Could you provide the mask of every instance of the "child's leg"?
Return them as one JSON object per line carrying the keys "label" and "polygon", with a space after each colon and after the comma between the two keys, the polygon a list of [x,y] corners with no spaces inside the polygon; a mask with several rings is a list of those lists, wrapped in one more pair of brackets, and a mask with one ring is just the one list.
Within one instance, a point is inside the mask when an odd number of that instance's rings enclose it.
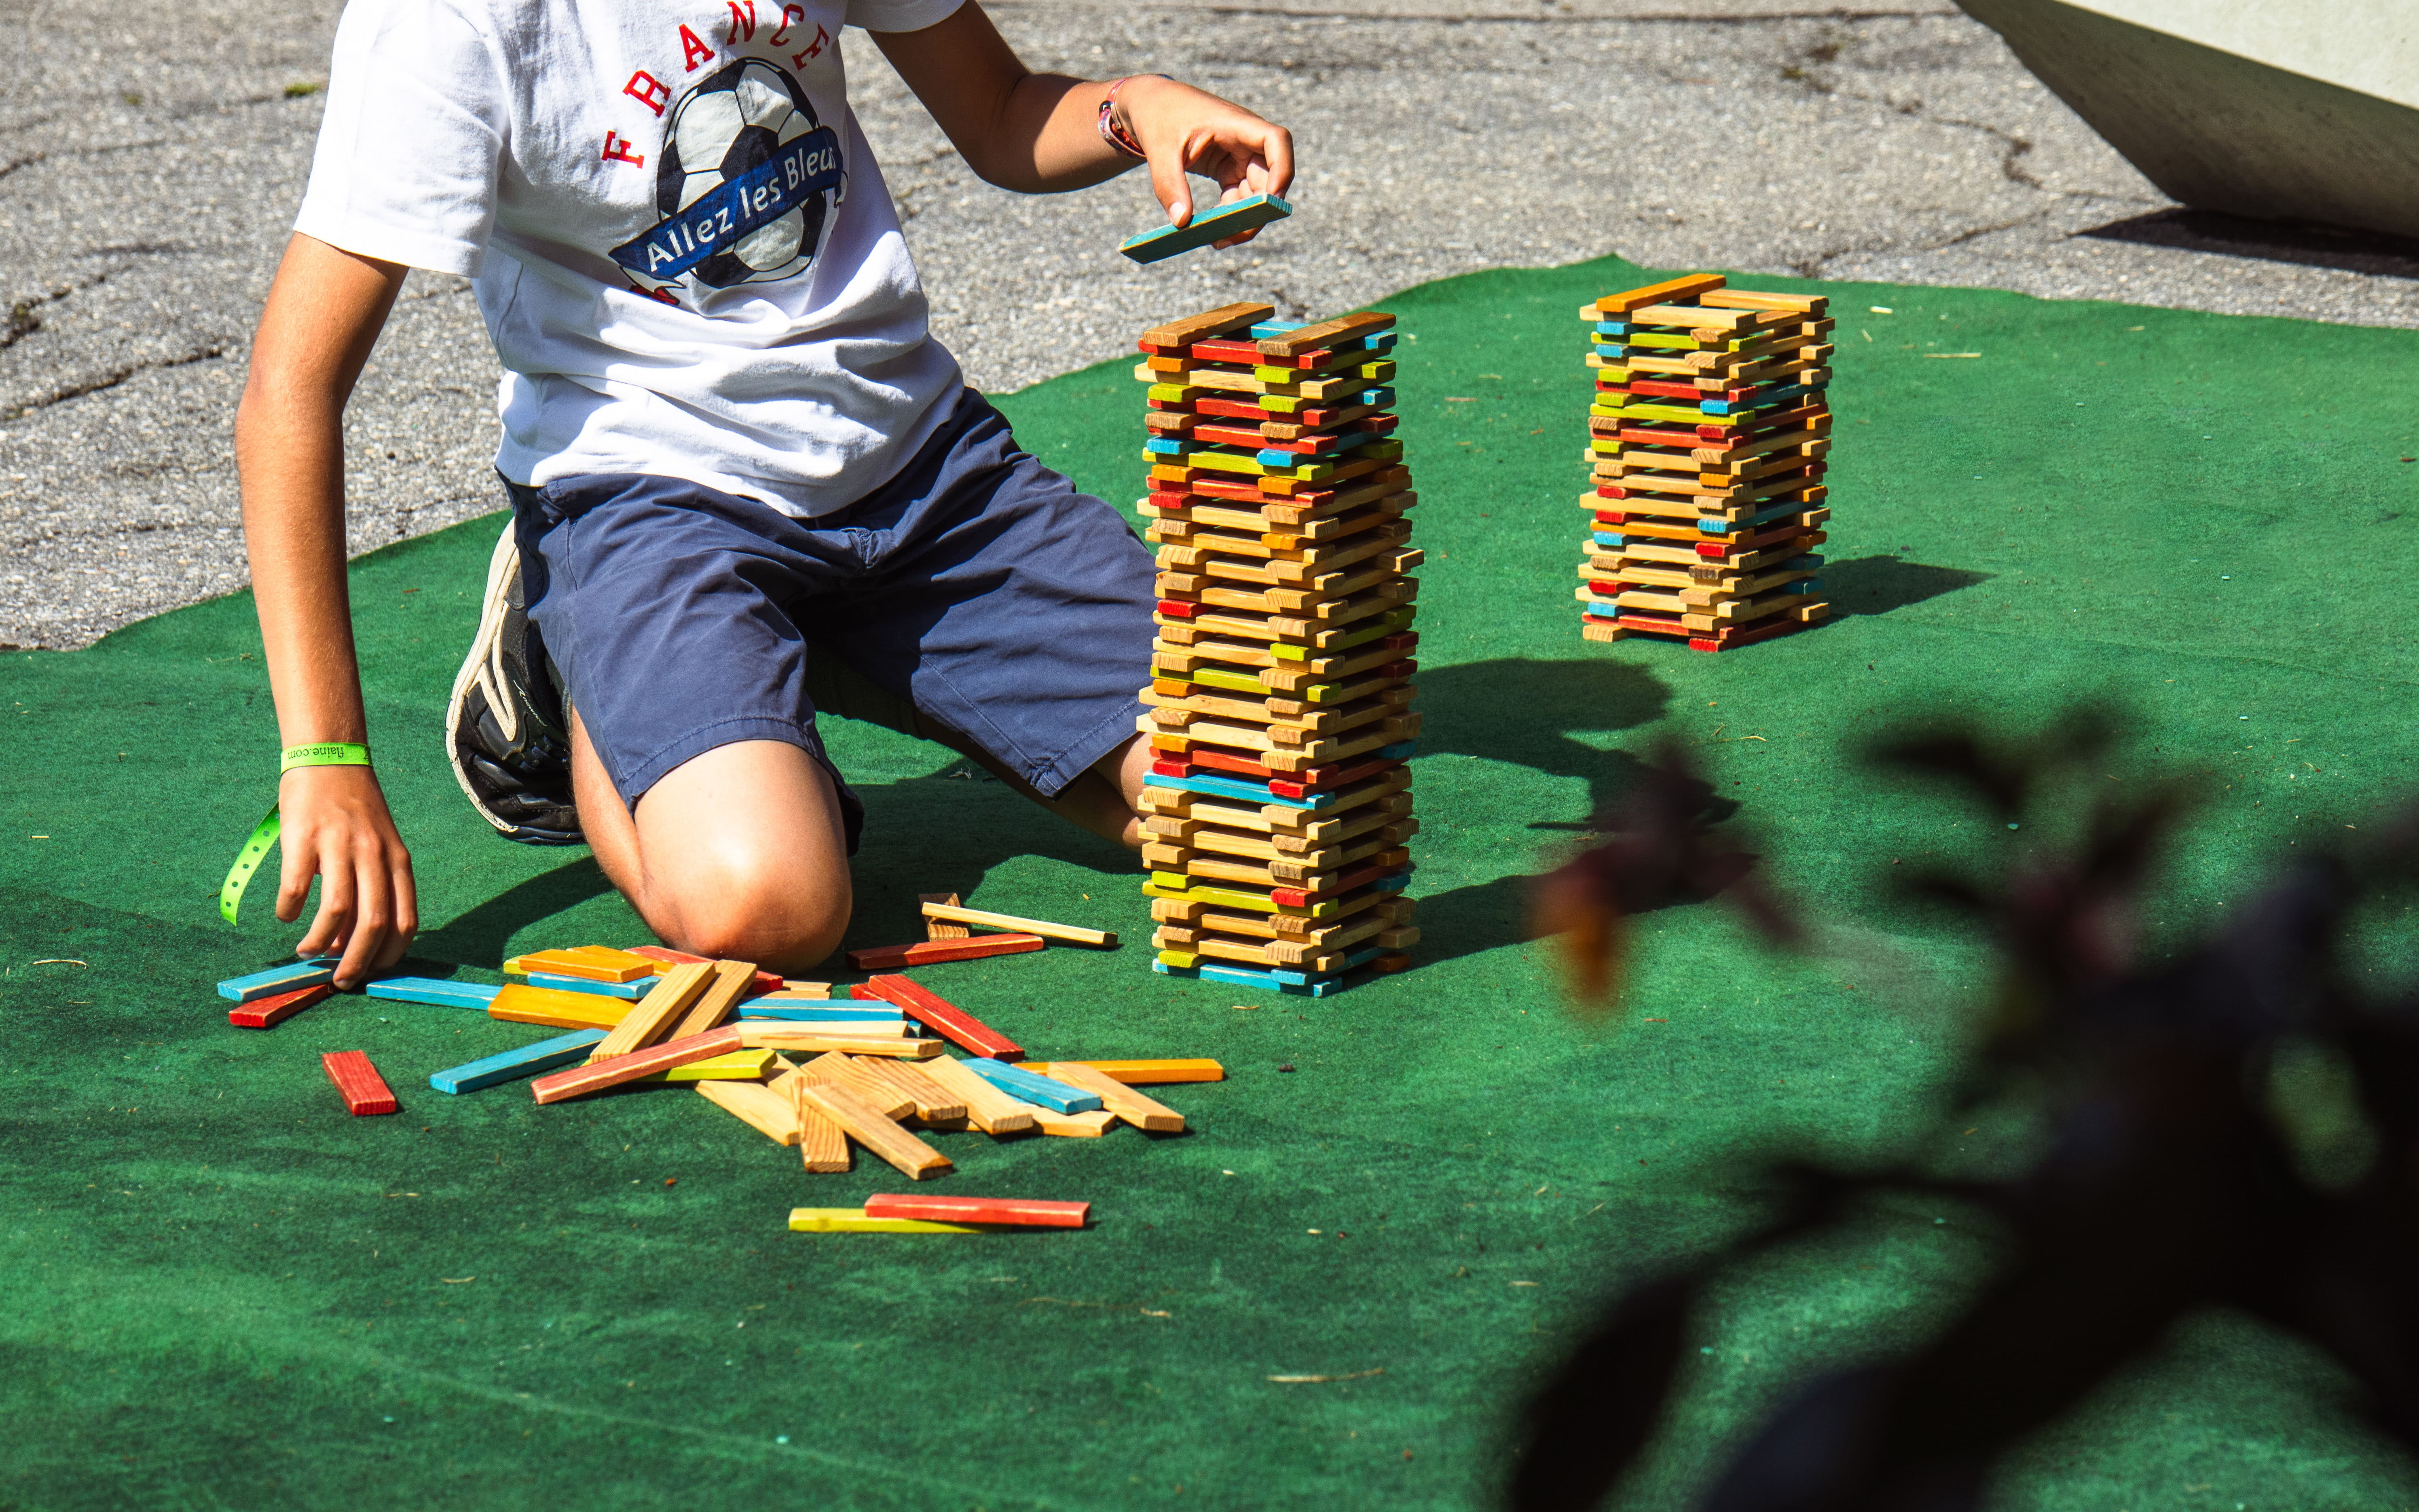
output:
{"label": "child's leg", "polygon": [[749,962],[784,975],[801,975],[836,949],[849,921],[852,898],[845,829],[837,791],[827,773],[798,746],[779,741],[754,740],[716,747],[680,764],[647,790],[633,813],[623,803],[575,710],[572,718],[574,784],[587,837],[601,869],[658,936],[682,951]]}

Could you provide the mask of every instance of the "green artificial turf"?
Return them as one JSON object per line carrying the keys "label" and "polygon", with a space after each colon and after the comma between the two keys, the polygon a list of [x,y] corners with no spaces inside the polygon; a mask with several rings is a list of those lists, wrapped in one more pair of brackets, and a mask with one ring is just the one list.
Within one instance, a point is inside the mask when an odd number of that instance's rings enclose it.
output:
{"label": "green artificial turf", "polygon": [[[915,938],[917,892],[1119,931],[1128,943],[928,969],[924,980],[1048,1057],[1216,1056],[1230,1079],[1164,1092],[1194,1123],[1184,1138],[936,1139],[961,1167],[938,1190],[1091,1200],[1089,1231],[984,1237],[793,1236],[784,1214],[901,1186],[878,1162],[825,1178],[681,1088],[536,1108],[522,1085],[449,1099],[427,1073],[547,1034],[453,1010],[341,997],[265,1034],[230,1028],[211,985],[291,950],[259,887],[239,930],[215,917],[217,879],[271,794],[276,734],[247,594],[161,616],[76,654],[0,657],[0,1508],[808,1505],[821,1508],[1474,1507],[1497,1495],[1510,1414],[1611,1285],[1655,1273],[1755,1219],[1741,1158],[1780,1146],[1849,1157],[1889,1149],[1928,1116],[1985,966],[1973,945],[1885,890],[1895,860],[1997,857],[2033,838],[1872,778],[1853,751],[1876,728],[1947,704],[2021,729],[2091,697],[2125,709],[2132,744],[2106,780],[2166,766],[2210,773],[2205,819],[2169,870],[2162,929],[2205,920],[2278,853],[2358,824],[2419,776],[2406,725],[2414,662],[2402,596],[2419,521],[2414,334],[1938,289],[1839,285],[1828,626],[1719,656],[1660,642],[1582,643],[1574,599],[1586,389],[1578,301],[1653,276],[1611,262],[1463,277],[1400,295],[1402,431],[1423,500],[1417,969],[1317,1002],[1154,976],[1133,865],[932,748],[871,727],[826,731],[870,810],[851,946]],[[2008,1509],[2392,1508],[2419,1499],[2411,1473],[2347,1415],[2339,1374],[2296,1344],[2221,1316],[2011,1460],[1999,1495]],[[646,937],[583,853],[503,844],[460,800],[439,752],[443,694],[469,634],[494,523],[483,520],[362,559],[352,584],[380,770],[421,870],[424,969],[487,980],[516,949]],[[1652,914],[1617,1022],[1594,1028],[1564,1012],[1548,949],[1523,942],[1523,889],[1664,736],[1689,745],[1829,945],[1820,959],[1771,958],[1715,907]],[[1624,1504],[1676,1508],[1791,1380],[1921,1334],[1989,1262],[1964,1219],[1912,1205],[1764,1264],[1723,1288],[1671,1427]],[[1117,362],[1004,400],[1034,452],[1121,503],[1137,491],[1140,396]],[[336,1048],[367,1050],[401,1096],[401,1117],[347,1119],[316,1060]]]}

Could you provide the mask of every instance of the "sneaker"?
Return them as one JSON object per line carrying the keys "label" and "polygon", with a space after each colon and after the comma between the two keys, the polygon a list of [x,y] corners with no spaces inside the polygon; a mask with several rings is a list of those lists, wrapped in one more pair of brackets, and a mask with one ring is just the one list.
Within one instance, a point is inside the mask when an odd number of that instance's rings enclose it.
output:
{"label": "sneaker", "polygon": [[568,845],[584,842],[572,792],[567,720],[541,643],[533,643],[527,622],[516,539],[508,522],[490,561],[477,636],[453,687],[445,734],[454,775],[476,810],[504,837],[523,843]]}

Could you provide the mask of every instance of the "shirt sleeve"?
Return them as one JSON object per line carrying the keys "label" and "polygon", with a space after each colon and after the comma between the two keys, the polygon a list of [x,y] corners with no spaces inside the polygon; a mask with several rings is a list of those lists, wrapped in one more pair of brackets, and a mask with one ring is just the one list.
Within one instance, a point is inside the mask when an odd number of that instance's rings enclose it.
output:
{"label": "shirt sleeve", "polygon": [[843,22],[871,32],[900,33],[922,30],[947,19],[960,8],[964,0],[847,0]]}
{"label": "shirt sleeve", "polygon": [[506,146],[509,117],[499,58],[490,40],[442,0],[348,0],[337,29],[326,108],[296,231],[360,255],[466,277],[478,272],[494,221],[500,167]]}

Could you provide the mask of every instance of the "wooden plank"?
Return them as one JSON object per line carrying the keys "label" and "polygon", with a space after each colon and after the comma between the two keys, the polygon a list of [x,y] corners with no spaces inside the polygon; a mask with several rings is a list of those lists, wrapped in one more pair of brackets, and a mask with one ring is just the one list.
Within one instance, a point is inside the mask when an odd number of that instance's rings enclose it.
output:
{"label": "wooden plank", "polygon": [[818,1110],[800,1105],[799,1110],[803,1166],[808,1172],[827,1174],[847,1173],[851,1168],[849,1143],[841,1128]]}
{"label": "wooden plank", "polygon": [[922,942],[902,946],[860,949],[848,951],[845,959],[852,969],[863,971],[895,970],[911,966],[1035,951],[1044,949],[1046,942],[1038,935],[1026,933],[1002,933],[950,941]]}
{"label": "wooden plank", "polygon": [[768,1049],[805,1054],[840,1053],[856,1056],[892,1057],[911,1060],[926,1060],[941,1055],[945,1048],[941,1041],[930,1039],[890,1040],[851,1037],[826,1032],[822,1026],[750,1019],[722,1026],[740,1036],[734,1047]]}
{"label": "wooden plank", "polygon": [[350,1114],[357,1117],[397,1113],[397,1101],[364,1052],[346,1051],[322,1054],[323,1070],[339,1092]]}
{"label": "wooden plank", "polygon": [[258,997],[239,1004],[228,1011],[228,1020],[234,1026],[267,1029],[334,994],[332,984],[321,983],[270,996]]}
{"label": "wooden plank", "polygon": [[612,983],[631,982],[657,974],[657,963],[635,952],[594,946],[571,949],[536,951],[506,961],[501,970],[510,975],[553,974]]}
{"label": "wooden plank", "polygon": [[1212,1082],[1224,1080],[1223,1065],[1213,1058],[1171,1059],[1087,1060],[1075,1062],[1021,1062],[1018,1068],[1048,1076],[1054,1066],[1069,1064],[1086,1066],[1128,1086],[1185,1083]]}
{"label": "wooden plank", "polygon": [[1094,930],[964,907],[951,902],[944,903],[927,900],[921,906],[926,918],[1006,930],[1079,945],[1111,948],[1117,946],[1117,936],[1112,932]]}
{"label": "wooden plank", "polygon": [[[928,941],[964,939],[970,937],[971,932],[964,926],[932,918],[928,913],[926,928]],[[960,894],[951,892],[918,895],[919,904],[932,905],[957,906],[961,902]]]}
{"label": "wooden plank", "polygon": [[337,959],[331,956],[284,964],[217,983],[220,996],[240,1004],[326,983],[331,983]]}
{"label": "wooden plank", "polygon": [[777,1142],[786,1146],[799,1144],[801,1137],[796,1103],[768,1088],[752,1082],[702,1081],[696,1085],[698,1093]]}
{"label": "wooden plank", "polygon": [[893,1122],[910,1117],[916,1112],[913,1099],[886,1082],[865,1072],[844,1055],[827,1052],[797,1067],[793,1074],[807,1086],[842,1088],[857,1096]]}
{"label": "wooden plank", "polygon": [[596,1028],[612,1031],[629,1013],[635,1005],[615,998],[513,984],[501,988],[485,1010],[496,1020],[567,1028]]}
{"label": "wooden plank", "polygon": [[910,1098],[915,1117],[928,1124],[961,1124],[966,1121],[967,1111],[963,1099],[948,1091],[918,1065],[899,1060],[869,1057],[855,1061],[856,1068],[866,1075],[881,1080]]}
{"label": "wooden plank", "polygon": [[803,1232],[914,1233],[978,1233],[990,1231],[978,1226],[921,1220],[869,1217],[861,1209],[793,1209],[789,1220],[790,1230]]}
{"label": "wooden plank", "polygon": [[1033,1113],[1036,1127],[1045,1135],[1071,1137],[1101,1137],[1114,1125],[1116,1116],[1103,1109],[1070,1114],[1064,1114],[1037,1106]]}
{"label": "wooden plank", "polygon": [[1260,193],[1197,212],[1183,227],[1168,224],[1130,237],[1118,244],[1118,252],[1135,263],[1146,265],[1252,230],[1291,214],[1290,203],[1273,194]]}
{"label": "wooden plank", "polygon": [[1308,325],[1255,342],[1256,349],[1264,356],[1289,358],[1350,338],[1370,335],[1395,326],[1394,316],[1370,312],[1350,315]]}
{"label": "wooden plank", "polygon": [[802,1105],[821,1113],[840,1126],[850,1137],[914,1180],[943,1173],[953,1168],[948,1157],[900,1127],[848,1088],[837,1086],[813,1086],[800,1082],[793,1089]]}
{"label": "wooden plank", "polygon": [[908,979],[894,975],[878,975],[851,990],[854,997],[885,999],[903,1009],[917,1022],[978,1056],[996,1058],[1021,1057],[1024,1052],[1013,1041]]}
{"label": "wooden plank", "polygon": [[661,1071],[747,1048],[737,1026],[723,1026],[701,1035],[665,1043],[615,1057],[605,1062],[586,1064],[543,1077],[532,1084],[532,1094],[539,1103],[551,1103],[592,1094]]}
{"label": "wooden plank", "polygon": [[1200,339],[1210,338],[1271,318],[1275,312],[1272,305],[1246,301],[1230,305],[1146,330],[1139,340],[1143,347],[1181,347]]}
{"label": "wooden plank", "polygon": [[669,1038],[686,1038],[670,1035],[669,1031],[716,980],[716,965],[709,962],[676,965],[661,977],[647,996],[626,1011],[605,1041],[591,1054],[591,1062],[601,1061],[639,1050]]}
{"label": "wooden plank", "polygon": [[778,1057],[775,1052],[768,1050],[743,1050],[653,1073],[643,1079],[650,1082],[760,1081],[774,1070]]}
{"label": "wooden plank", "polygon": [[389,1000],[415,1002],[485,1011],[501,989],[494,985],[410,977],[393,977],[366,982],[363,991],[368,997]]}
{"label": "wooden plank", "polygon": [[960,1224],[982,1224],[1081,1228],[1086,1224],[1089,1202],[963,1196],[916,1194],[875,1194],[865,1198],[865,1216]]}
{"label": "wooden plank", "polygon": [[1186,1127],[1183,1116],[1094,1069],[1076,1062],[1055,1064],[1049,1077],[1098,1097],[1105,1110],[1128,1123],[1150,1133],[1181,1133]]}
{"label": "wooden plank", "polygon": [[967,1063],[967,1069],[1012,1097],[1058,1113],[1072,1114],[1095,1110],[1104,1105],[1102,1097],[1054,1079],[1025,1072],[1004,1062],[979,1057]]}
{"label": "wooden plank", "polygon": [[[706,964],[712,959],[658,946],[633,947],[629,952],[657,963],[655,973],[660,977],[670,965]],[[755,990],[759,995],[781,990],[785,984],[782,979],[770,972],[758,971]]]}
{"label": "wooden plank", "polygon": [[1033,1131],[1035,1108],[1003,1092],[969,1070],[963,1062],[945,1055],[917,1068],[948,1094],[963,1101],[966,1119],[977,1128],[995,1136]]}
{"label": "wooden plank", "polygon": [[1724,288],[1699,296],[1699,302],[1709,306],[1765,310],[1784,310],[1817,317],[1824,316],[1827,310],[1827,297],[1774,293]]}
{"label": "wooden plank", "polygon": [[1720,275],[1702,274],[1687,276],[1601,298],[1592,306],[1595,316],[1625,317],[1632,312],[1652,305],[1687,300],[1724,287],[1726,280]]}
{"label": "wooden plank", "polygon": [[428,1078],[433,1090],[457,1095],[584,1061],[589,1049],[605,1036],[603,1028],[581,1029],[434,1073]]}
{"label": "wooden plank", "polygon": [[761,974],[753,963],[728,961],[715,962],[712,980],[668,1038],[678,1039],[703,1032],[726,1021],[738,1002],[753,994],[755,980]]}

